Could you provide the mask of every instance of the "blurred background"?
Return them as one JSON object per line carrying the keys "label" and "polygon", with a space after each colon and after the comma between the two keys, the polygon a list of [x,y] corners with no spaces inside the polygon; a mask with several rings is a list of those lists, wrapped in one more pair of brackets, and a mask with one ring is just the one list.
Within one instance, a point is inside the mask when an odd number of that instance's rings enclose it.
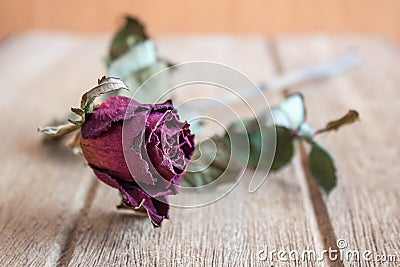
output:
{"label": "blurred background", "polygon": [[209,0],[195,1],[175,0],[163,1],[123,0],[87,0],[83,1],[73,0],[0,0],[0,39],[11,34],[35,29],[48,30],[59,30],[80,33],[99,33],[115,31],[122,22],[124,14],[130,14],[138,17],[145,23],[150,34],[154,37],[166,34],[226,33],[233,34],[261,34],[265,36],[274,36],[291,33],[300,34],[311,33],[346,34],[352,33],[384,36],[398,44],[400,43],[400,0],[394,0],[223,0]]}

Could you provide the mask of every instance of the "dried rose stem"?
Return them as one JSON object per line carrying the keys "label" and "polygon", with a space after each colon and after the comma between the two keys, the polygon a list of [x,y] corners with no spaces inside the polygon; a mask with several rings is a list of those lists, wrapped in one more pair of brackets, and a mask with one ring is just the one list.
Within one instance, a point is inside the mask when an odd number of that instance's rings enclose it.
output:
{"label": "dried rose stem", "polygon": [[[360,57],[357,51],[351,50],[344,55],[332,61],[319,65],[309,67],[301,70],[288,73],[262,85],[258,85],[258,86],[262,93],[269,92],[280,91],[293,86],[296,85],[308,82],[327,78],[331,76],[339,74],[355,66],[360,61]],[[219,97],[218,102],[214,101],[194,107],[192,103],[187,105],[183,104],[178,108],[182,109],[195,110],[200,113],[204,110],[209,110],[217,107],[219,101],[227,105],[232,104],[240,100],[235,94],[230,94],[225,96]],[[244,91],[239,93],[241,98],[246,100],[259,95],[258,91],[252,90],[242,90]]]}

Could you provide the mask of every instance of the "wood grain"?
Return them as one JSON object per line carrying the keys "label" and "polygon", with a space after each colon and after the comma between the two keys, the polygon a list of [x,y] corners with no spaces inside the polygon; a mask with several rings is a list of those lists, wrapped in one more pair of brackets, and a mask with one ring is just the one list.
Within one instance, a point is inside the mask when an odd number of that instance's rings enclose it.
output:
{"label": "wood grain", "polygon": [[[304,92],[310,121],[317,126],[322,126],[329,120],[340,116],[352,107],[361,113],[361,122],[351,127],[341,129],[339,134],[333,133],[319,137],[318,140],[330,150],[336,158],[339,175],[339,185],[325,201],[336,236],[348,242],[348,249],[361,251],[370,250],[376,255],[399,255],[400,208],[399,204],[400,180],[400,170],[396,161],[400,156],[398,141],[400,130],[398,126],[398,116],[400,109],[398,103],[398,86],[400,82],[400,53],[386,41],[378,38],[331,38],[324,36],[307,38],[289,37],[278,39],[277,48],[283,70],[287,71],[336,57],[350,48],[359,52],[362,59],[358,67],[349,73],[324,82],[310,84],[292,89]],[[396,266],[396,263],[384,263],[368,261],[361,261],[360,266]],[[345,266],[354,266],[347,262]]]}
{"label": "wood grain", "polygon": [[[263,186],[254,194],[248,194],[248,186],[251,173],[245,175],[244,182],[240,184],[228,195],[215,203],[194,209],[172,208],[171,220],[165,222],[161,228],[154,229],[147,218],[134,216],[115,210],[114,206],[120,202],[116,191],[103,185],[99,187],[87,216],[80,224],[75,235],[75,247],[70,259],[66,257],[62,263],[72,266],[154,266],[208,266],[212,265],[219,266],[261,266],[274,263],[257,260],[257,252],[268,247],[270,250],[284,247],[290,249],[316,248],[314,236],[313,213],[305,203],[303,190],[298,181],[304,178],[298,160],[296,164],[277,174],[271,175]],[[170,59],[175,61],[200,60],[211,60],[237,67],[256,80],[263,81],[276,74],[274,64],[262,38],[243,39],[228,37],[200,38],[186,38],[174,39],[167,38],[157,40],[161,54],[169,55]],[[189,197],[205,201],[210,194],[220,194],[227,186],[222,186],[214,191],[193,193]],[[296,262],[289,262],[288,266],[296,266]],[[310,263],[311,267],[319,263]]]}
{"label": "wood grain", "polygon": [[[95,180],[80,158],[74,156],[63,146],[42,145],[42,136],[36,132],[37,126],[47,124],[54,118],[66,116],[69,106],[77,104],[82,90],[94,81],[101,69],[95,63],[103,47],[97,44],[99,38],[91,39],[83,39],[68,37],[61,35],[45,35],[29,34],[10,38],[0,48],[0,76],[1,82],[0,118],[2,129],[2,147],[0,151],[1,166],[0,175],[0,266],[54,266],[84,206],[89,190]],[[85,58],[81,57],[82,53],[86,54]]]}
{"label": "wood grain", "polygon": [[[171,36],[156,40],[160,54],[175,62],[199,60],[216,61],[233,67],[246,74],[256,82],[263,82],[277,76],[279,72],[297,69],[337,57],[350,48],[358,49],[363,61],[358,68],[341,76],[295,88],[305,94],[310,122],[322,126],[328,120],[340,116],[350,108],[360,110],[362,123],[318,138],[338,159],[339,185],[328,198],[320,193],[302,165],[301,159],[298,155],[291,165],[281,172],[270,175],[265,184],[254,194],[247,193],[251,171],[246,172],[244,179],[230,194],[215,203],[196,209],[172,208],[171,220],[165,221],[162,228],[154,229],[148,219],[115,209],[120,200],[117,192],[98,182],[81,158],[73,156],[63,146],[42,146],[40,135],[35,132],[36,127],[45,125],[53,118],[62,118],[71,106],[77,106],[81,93],[93,86],[98,78],[105,72],[101,59],[105,54],[108,40],[106,36],[79,37],[55,33],[51,34],[33,33],[9,38],[0,45],[0,76],[1,80],[0,121],[3,126],[3,142],[0,156],[0,266],[203,266],[268,266],[279,263],[257,260],[257,252],[262,249],[279,250],[328,249],[339,238],[346,239],[349,249],[372,250],[375,255],[399,253],[400,247],[398,236],[400,228],[399,213],[400,171],[396,164],[400,151],[396,143],[400,132],[397,124],[399,111],[397,103],[400,60],[399,52],[392,46],[378,38],[331,38],[326,36],[281,38],[275,43],[255,37],[210,36],[190,37]],[[342,263],[304,262],[289,261],[286,266],[342,266]],[[228,185],[224,185],[207,194],[199,192],[186,196],[200,200],[224,191]],[[360,266],[383,266],[378,262],[362,261]],[[269,97],[271,104],[276,104],[284,95]]]}

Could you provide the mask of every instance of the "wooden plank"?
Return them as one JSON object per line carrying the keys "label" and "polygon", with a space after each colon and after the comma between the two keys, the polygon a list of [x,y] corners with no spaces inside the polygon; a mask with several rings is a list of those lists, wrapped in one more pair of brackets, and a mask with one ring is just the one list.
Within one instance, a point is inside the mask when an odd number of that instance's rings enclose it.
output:
{"label": "wooden plank", "polygon": [[[118,211],[114,208],[120,201],[116,191],[102,184],[99,188],[86,217],[82,219],[78,226],[71,243],[73,252],[65,257],[62,262],[71,266],[188,266],[197,265],[208,266],[212,265],[251,266],[278,263],[259,261],[256,254],[260,249],[278,250],[284,248],[288,250],[312,249],[319,246],[313,237],[315,230],[312,211],[304,192],[304,188],[299,181],[304,180],[299,161],[281,172],[270,176],[265,184],[254,194],[248,194],[248,181],[241,183],[229,194],[217,202],[200,208],[190,209],[172,208],[170,220],[164,222],[161,228],[154,229],[149,220],[124,212]],[[257,81],[264,81],[276,74],[273,60],[266,48],[266,44],[263,39],[227,37],[177,38],[158,39],[159,50],[161,54],[176,62],[195,60],[210,60],[228,64],[241,70]],[[194,193],[191,197],[201,199],[206,197],[201,193]],[[293,261],[288,263],[289,266],[299,266]],[[247,173],[244,180],[248,180],[251,173]],[[321,265],[318,263],[309,263],[310,266]],[[225,190],[224,185],[217,190]]]}
{"label": "wooden plank", "polygon": [[[400,82],[400,52],[383,40],[375,38],[331,38],[324,36],[300,38],[296,37],[279,38],[277,45],[278,54],[283,71],[287,71],[331,59],[340,55],[349,49],[354,49],[361,54],[361,62],[357,68],[343,75],[327,80],[294,88],[304,93],[308,109],[309,119],[315,126],[322,126],[330,119],[338,117],[350,108],[357,109],[361,115],[361,123],[340,130],[340,134],[332,133],[317,138],[336,156],[339,175],[339,185],[325,201],[335,234],[337,238],[346,240],[349,249],[362,251],[369,250],[373,251],[373,255],[397,255],[397,265],[400,260],[400,241],[399,237],[400,225],[400,169],[396,161],[400,158],[398,116],[400,109],[398,102],[400,95],[398,86]],[[361,261],[360,266],[395,266],[396,263],[366,261]],[[345,266],[352,266],[350,262],[345,262]]]}
{"label": "wooden plank", "polygon": [[82,163],[82,159],[73,155],[63,146],[42,146],[42,136],[35,131],[39,124],[43,126],[55,118],[61,118],[66,115],[70,106],[77,105],[81,92],[93,84],[101,71],[100,57],[104,52],[104,37],[87,39],[77,38],[65,35],[36,33],[12,37],[4,42],[0,48],[0,73],[2,97],[0,99],[0,119],[2,127],[2,147],[0,151],[1,166],[0,171],[0,266],[54,266],[68,242],[69,235],[76,225],[76,219],[80,216],[90,189],[95,181],[91,172]]}

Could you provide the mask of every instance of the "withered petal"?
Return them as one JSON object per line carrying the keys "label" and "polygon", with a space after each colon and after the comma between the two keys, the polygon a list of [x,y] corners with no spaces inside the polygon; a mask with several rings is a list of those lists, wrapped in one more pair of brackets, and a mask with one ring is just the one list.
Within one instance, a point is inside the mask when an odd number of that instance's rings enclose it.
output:
{"label": "withered petal", "polygon": [[125,197],[124,204],[135,209],[139,208],[142,204],[146,208],[148,215],[152,222],[155,227],[159,227],[164,219],[169,219],[169,207],[166,196],[160,196],[156,198],[151,197],[139,188],[131,185],[127,187],[125,187],[107,173],[92,167],[93,170],[98,178],[105,183],[110,186],[119,190]]}
{"label": "withered petal", "polygon": [[132,99],[126,97],[112,96],[105,101],[97,108],[93,112],[93,113],[88,115],[82,128],[82,138],[94,138],[106,131],[111,127],[112,123],[120,121],[131,118],[134,114],[133,112],[127,113],[127,110],[134,110],[141,105]]}
{"label": "withered petal", "polygon": [[178,193],[178,187],[185,173],[186,167],[195,150],[194,135],[191,134],[188,123],[179,121],[179,117],[170,100],[164,103],[151,105],[147,104],[143,105],[129,98],[121,96],[115,96],[109,98],[85,118],[85,122],[82,128],[81,139],[81,145],[82,151],[88,163],[99,179],[110,186],[119,189],[125,196],[124,203],[129,207],[137,208],[143,205],[146,209],[150,218],[155,226],[160,226],[163,219],[168,218],[169,207],[166,196]]}

